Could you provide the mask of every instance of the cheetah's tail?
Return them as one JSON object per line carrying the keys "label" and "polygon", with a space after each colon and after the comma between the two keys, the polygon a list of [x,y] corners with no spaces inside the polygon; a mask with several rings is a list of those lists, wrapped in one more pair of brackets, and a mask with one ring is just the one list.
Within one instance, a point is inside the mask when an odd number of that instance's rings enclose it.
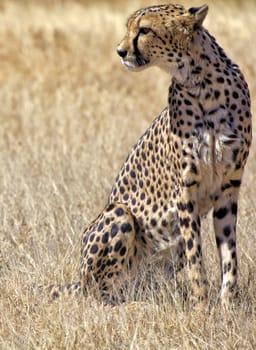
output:
{"label": "cheetah's tail", "polygon": [[[39,292],[42,295],[50,299],[50,300],[54,300],[60,297],[73,296],[77,296],[82,293],[81,292],[81,281],[79,281],[74,283],[65,285],[57,285],[43,286],[39,286],[36,288]],[[33,290],[35,289],[34,287]]]}

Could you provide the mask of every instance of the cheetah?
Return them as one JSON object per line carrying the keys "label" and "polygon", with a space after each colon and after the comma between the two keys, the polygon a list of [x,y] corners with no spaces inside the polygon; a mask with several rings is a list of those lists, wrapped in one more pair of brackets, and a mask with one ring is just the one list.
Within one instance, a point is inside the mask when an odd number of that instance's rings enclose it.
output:
{"label": "cheetah", "polygon": [[85,293],[95,283],[105,304],[116,302],[113,291],[117,286],[121,288],[127,275],[134,277],[141,262],[146,259],[154,259],[167,267],[171,262],[177,270],[186,265],[190,289],[191,304],[204,305],[207,299],[207,279],[202,256],[201,233],[201,219],[212,209],[217,248],[219,252],[222,282],[220,295],[222,306],[230,307],[236,291],[237,279],[236,228],[239,189],[251,142],[251,123],[250,96],[247,84],[238,66],[230,60],[212,35],[204,28],[203,22],[208,12],[208,5],[186,9],[182,5],[167,4],[147,7],[139,10],[130,16],[127,23],[127,33],[118,46],[117,51],[123,65],[131,71],[138,71],[157,65],[170,75],[171,81],[168,91],[168,105],[153,122],[130,152],[117,177],[104,209],[82,234],[80,277],[78,282],[65,286],[52,286],[47,289],[53,298],[63,294]]}

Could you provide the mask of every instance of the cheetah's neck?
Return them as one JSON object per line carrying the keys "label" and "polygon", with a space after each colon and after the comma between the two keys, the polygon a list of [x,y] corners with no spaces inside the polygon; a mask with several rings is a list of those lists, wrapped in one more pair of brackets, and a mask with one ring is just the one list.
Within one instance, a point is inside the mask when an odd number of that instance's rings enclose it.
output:
{"label": "cheetah's neck", "polygon": [[202,28],[195,33],[190,50],[180,63],[174,67],[172,67],[170,72],[173,79],[178,84],[184,89],[188,90],[195,96],[199,95],[201,87],[204,86],[207,79],[213,79],[214,75],[218,76],[221,70],[235,66],[232,62],[226,55],[222,48],[218,44],[215,39],[206,29]]}

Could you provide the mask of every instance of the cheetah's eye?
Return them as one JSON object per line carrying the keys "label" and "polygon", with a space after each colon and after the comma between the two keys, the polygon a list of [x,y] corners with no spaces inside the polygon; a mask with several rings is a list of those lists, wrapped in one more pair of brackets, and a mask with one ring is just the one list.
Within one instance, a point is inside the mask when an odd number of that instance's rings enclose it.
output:
{"label": "cheetah's eye", "polygon": [[144,35],[149,33],[150,32],[150,28],[145,27],[141,27],[140,29],[139,27],[139,34],[143,34]]}

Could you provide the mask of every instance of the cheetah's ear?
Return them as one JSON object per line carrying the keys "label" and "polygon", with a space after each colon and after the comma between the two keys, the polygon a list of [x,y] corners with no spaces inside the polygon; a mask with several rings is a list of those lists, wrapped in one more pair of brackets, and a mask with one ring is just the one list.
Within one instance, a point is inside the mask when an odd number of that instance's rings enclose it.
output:
{"label": "cheetah's ear", "polygon": [[205,4],[205,5],[198,7],[190,7],[188,11],[191,16],[195,22],[195,27],[199,28],[202,24],[208,12],[208,5]]}

